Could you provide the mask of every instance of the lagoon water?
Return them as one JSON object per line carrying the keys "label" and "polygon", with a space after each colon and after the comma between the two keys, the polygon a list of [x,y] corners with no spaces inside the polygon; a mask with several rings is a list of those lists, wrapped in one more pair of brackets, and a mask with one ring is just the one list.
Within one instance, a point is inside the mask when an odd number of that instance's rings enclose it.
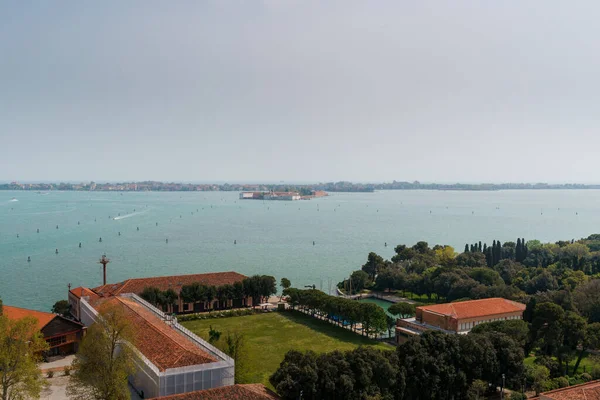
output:
{"label": "lagoon water", "polygon": [[68,283],[93,287],[102,284],[102,270],[97,261],[104,253],[112,260],[108,267],[108,282],[119,282],[127,278],[233,270],[245,274],[271,274],[277,278],[288,277],[294,286],[315,285],[326,292],[365,261],[368,253],[374,251],[387,258],[392,257],[395,244],[425,240],[432,244],[449,244],[461,251],[467,242],[499,240],[503,242],[521,237],[551,241],[584,237],[600,231],[600,190],[579,190],[481,192],[453,191],[384,191],[372,193],[334,193],[326,198],[291,202],[239,200],[237,192],[51,192],[47,193],[0,191],[0,294],[5,304],[48,310],[56,300],[66,299]]}

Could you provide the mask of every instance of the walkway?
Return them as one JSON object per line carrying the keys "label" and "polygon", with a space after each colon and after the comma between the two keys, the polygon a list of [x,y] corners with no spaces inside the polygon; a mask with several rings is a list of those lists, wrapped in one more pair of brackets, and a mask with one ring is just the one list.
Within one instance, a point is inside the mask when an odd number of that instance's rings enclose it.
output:
{"label": "walkway", "polygon": [[75,358],[75,355],[69,355],[62,358],[55,360],[51,362],[43,363],[40,364],[39,367],[44,373],[49,370],[56,371],[63,371],[65,366],[70,366]]}

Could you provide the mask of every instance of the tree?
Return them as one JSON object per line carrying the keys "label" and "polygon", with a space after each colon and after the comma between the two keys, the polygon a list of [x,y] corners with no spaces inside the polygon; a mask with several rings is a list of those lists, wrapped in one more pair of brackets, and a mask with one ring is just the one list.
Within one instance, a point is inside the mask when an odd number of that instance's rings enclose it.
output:
{"label": "tree", "polygon": [[162,296],[164,304],[165,306],[177,304],[178,299],[179,297],[175,291],[171,288],[170,288],[163,292],[162,291]]}
{"label": "tree", "polygon": [[244,379],[241,375],[242,371],[244,371],[244,366],[246,363],[247,354],[246,349],[246,337],[242,333],[236,332],[231,333],[229,331],[225,337],[225,343],[223,349],[224,352],[232,358],[235,363],[235,383],[240,383]]}
{"label": "tree", "polygon": [[581,348],[579,352],[578,357],[573,370],[573,375],[577,374],[577,371],[581,361],[585,355],[586,351],[591,349],[595,350],[600,348],[600,323],[596,323],[588,324],[585,328],[585,332],[583,342]]}
{"label": "tree", "polygon": [[574,291],[573,296],[573,300],[577,308],[581,313],[584,316],[591,322],[600,322],[600,279],[594,279],[586,283],[577,287]]}
{"label": "tree", "polygon": [[277,293],[277,286],[275,278],[272,276],[262,275],[260,279],[260,295],[268,300],[269,297]]}
{"label": "tree", "polygon": [[415,305],[410,303],[402,302],[392,304],[388,309],[388,312],[401,318],[407,318],[411,317],[415,315]]}
{"label": "tree", "polygon": [[3,303],[1,297],[0,299],[0,316],[4,315],[3,314]]}
{"label": "tree", "polygon": [[483,399],[486,391],[488,387],[488,385],[485,381],[478,379],[473,381],[469,389],[469,398],[475,400]]}
{"label": "tree", "polygon": [[540,342],[541,348],[546,355],[553,355],[556,350],[562,345],[564,338],[563,319],[564,321],[565,313],[561,307],[553,303],[545,302],[537,304],[534,311],[534,315],[531,327],[532,336]]}
{"label": "tree", "polygon": [[145,287],[141,293],[140,292],[140,297],[145,300],[151,304],[155,306],[160,306],[164,303],[164,299],[163,294],[161,290],[155,287]]}
{"label": "tree", "polygon": [[220,338],[222,333],[221,332],[214,329],[213,329],[212,325],[209,325],[209,343],[214,344],[214,343],[219,341]]}
{"label": "tree", "polygon": [[280,285],[282,289],[282,295],[280,298],[280,302],[283,295],[283,290],[285,290],[291,287],[291,283],[289,279],[284,277],[285,278],[281,278]]}
{"label": "tree", "polygon": [[535,365],[528,365],[526,368],[526,372],[528,380],[532,382],[532,387],[535,391],[537,397],[540,393],[543,389],[544,391],[550,376],[549,369],[543,366],[533,364]]}
{"label": "tree", "polygon": [[70,311],[71,307],[68,301],[66,300],[58,300],[52,307],[51,311],[56,314],[58,314],[64,317],[69,317],[70,315]]}
{"label": "tree", "polygon": [[455,261],[456,254],[453,247],[449,246],[444,246],[435,250],[435,255],[439,263],[443,266],[449,267],[453,265]]}
{"label": "tree", "polygon": [[370,252],[368,256],[367,262],[362,266],[362,271],[367,273],[371,281],[374,281],[378,271],[386,265],[386,263],[383,258],[374,252]]}
{"label": "tree", "polygon": [[514,340],[519,345],[524,348],[527,342],[529,334],[529,327],[527,322],[519,319],[513,320],[496,321],[480,324],[475,327],[469,332],[473,334],[480,334],[488,332],[497,332],[505,334]]}
{"label": "tree", "polygon": [[41,353],[49,348],[37,326],[37,319],[29,317],[17,320],[11,320],[0,314],[0,400],[19,400],[27,398],[38,398],[42,389],[43,381],[39,379],[40,371],[37,365],[41,360]]}
{"label": "tree", "polygon": [[369,282],[369,276],[365,271],[361,270],[356,270],[358,271],[355,271],[351,274],[350,279],[352,286],[352,291],[355,293],[361,292],[366,286]]}
{"label": "tree", "polygon": [[395,328],[396,324],[396,318],[391,317],[388,315],[386,315],[386,322],[388,333],[388,337],[391,338],[392,336],[392,330]]}
{"label": "tree", "polygon": [[317,383],[319,378],[316,353],[309,351],[304,353],[290,349],[286,354],[277,371],[268,379],[282,399],[287,399],[294,400],[299,398],[308,399],[314,399],[317,392]]}
{"label": "tree", "polygon": [[88,328],[87,333],[80,345],[79,350],[73,363],[73,372],[67,388],[67,394],[78,399],[89,400],[100,400],[129,399],[129,393],[127,377],[135,371],[133,350],[135,334],[134,327],[127,318],[124,310],[116,305],[105,303],[100,309],[98,320]]}

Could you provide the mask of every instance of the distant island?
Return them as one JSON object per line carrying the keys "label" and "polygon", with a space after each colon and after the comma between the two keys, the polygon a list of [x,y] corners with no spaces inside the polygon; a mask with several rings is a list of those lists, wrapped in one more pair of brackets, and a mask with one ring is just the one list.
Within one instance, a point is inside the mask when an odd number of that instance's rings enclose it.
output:
{"label": "distant island", "polygon": [[114,183],[98,183],[94,182],[84,183],[23,183],[15,182],[0,184],[0,190],[61,191],[226,191],[249,192],[296,192],[304,196],[320,191],[327,192],[373,192],[377,190],[438,190],[471,191],[520,190],[600,189],[600,184],[567,184],[529,183],[502,183],[498,184],[490,183],[471,184],[459,183],[451,184],[410,182],[394,180],[390,183],[356,183],[345,181],[308,184],[228,184],[203,184],[149,181]]}

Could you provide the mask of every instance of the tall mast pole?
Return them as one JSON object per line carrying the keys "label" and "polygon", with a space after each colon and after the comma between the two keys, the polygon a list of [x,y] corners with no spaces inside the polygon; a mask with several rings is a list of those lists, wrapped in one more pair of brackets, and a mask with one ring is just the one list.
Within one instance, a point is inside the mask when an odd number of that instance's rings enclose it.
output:
{"label": "tall mast pole", "polygon": [[99,262],[97,262],[103,265],[103,285],[106,285],[106,265],[111,261],[105,256],[107,255],[102,255],[102,256]]}

